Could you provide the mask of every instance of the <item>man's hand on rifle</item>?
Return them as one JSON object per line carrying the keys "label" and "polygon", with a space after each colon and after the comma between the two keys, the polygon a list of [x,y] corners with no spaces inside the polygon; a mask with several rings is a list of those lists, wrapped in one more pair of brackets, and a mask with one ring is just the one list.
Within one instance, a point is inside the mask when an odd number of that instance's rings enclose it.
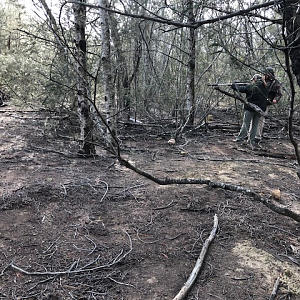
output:
{"label": "man's hand on rifle", "polygon": [[231,88],[236,91],[238,90],[238,88],[236,82],[234,82],[231,84]]}

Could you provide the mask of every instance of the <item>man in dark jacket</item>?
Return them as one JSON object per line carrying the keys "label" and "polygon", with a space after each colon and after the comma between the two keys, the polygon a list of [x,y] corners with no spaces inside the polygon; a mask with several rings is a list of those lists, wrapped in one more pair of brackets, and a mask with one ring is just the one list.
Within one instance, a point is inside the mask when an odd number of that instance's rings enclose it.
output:
{"label": "man in dark jacket", "polygon": [[[251,78],[251,83],[245,86],[238,86],[233,83],[232,86],[233,89],[246,94],[247,101],[259,107],[262,111],[266,112],[268,93],[269,95],[269,90],[266,83],[264,79],[261,75],[256,74]],[[255,147],[254,146],[255,138],[258,126],[261,116],[259,113],[249,106],[250,105],[244,104],[244,112],[243,123],[238,136],[235,141],[243,143],[248,135],[248,142],[251,148]]]}
{"label": "man in dark jacket", "polygon": [[260,118],[260,122],[259,122],[255,140],[255,142],[259,144],[262,138],[264,125],[265,123],[265,117],[267,114],[271,105],[276,105],[281,98],[282,97],[281,86],[279,82],[275,77],[275,73],[273,68],[271,67],[267,67],[263,72],[267,86],[269,90],[269,93],[267,101],[267,105],[265,113],[265,115]]}

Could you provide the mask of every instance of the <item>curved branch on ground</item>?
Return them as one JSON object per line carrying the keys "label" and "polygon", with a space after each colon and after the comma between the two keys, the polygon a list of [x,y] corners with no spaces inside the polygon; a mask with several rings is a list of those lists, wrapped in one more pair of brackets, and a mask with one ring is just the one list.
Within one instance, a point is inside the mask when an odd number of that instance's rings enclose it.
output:
{"label": "curved branch on ground", "polygon": [[193,270],[190,275],[188,279],[179,292],[175,297],[173,300],[180,300],[184,299],[196,280],[202,266],[204,259],[209,247],[215,236],[217,231],[218,225],[218,218],[216,214],[214,217],[214,225],[209,237],[206,240],[203,246],[200,254],[197,260]]}
{"label": "curved branch on ground", "polygon": [[150,174],[136,167],[126,160],[120,156],[117,157],[121,165],[123,165],[129,169],[142,176],[160,185],[185,184],[204,184],[209,186],[213,188],[219,188],[231,191],[233,191],[245,194],[253,198],[253,200],[261,203],[273,211],[277,213],[288,217],[300,223],[300,215],[286,207],[277,203],[271,199],[267,199],[262,197],[259,193],[249,189],[240,186],[219,182],[215,182],[208,179],[198,178],[169,178],[161,179]]}

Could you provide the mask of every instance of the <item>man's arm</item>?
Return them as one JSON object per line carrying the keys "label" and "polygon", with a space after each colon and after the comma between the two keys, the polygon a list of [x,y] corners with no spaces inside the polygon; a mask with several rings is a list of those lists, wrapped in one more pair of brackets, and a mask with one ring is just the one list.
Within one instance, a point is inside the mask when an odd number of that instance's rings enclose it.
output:
{"label": "man's arm", "polygon": [[275,80],[274,84],[270,87],[270,94],[271,94],[275,95],[270,99],[273,104],[279,103],[278,102],[281,98],[282,97],[281,86],[279,82],[275,79]]}

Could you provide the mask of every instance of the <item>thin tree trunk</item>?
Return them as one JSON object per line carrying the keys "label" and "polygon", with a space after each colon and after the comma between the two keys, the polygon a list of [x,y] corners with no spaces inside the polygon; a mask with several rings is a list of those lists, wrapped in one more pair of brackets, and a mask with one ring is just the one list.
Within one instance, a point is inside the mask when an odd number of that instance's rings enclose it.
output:
{"label": "thin tree trunk", "polygon": [[[80,120],[81,139],[82,143],[78,154],[88,155],[95,154],[95,147],[93,143],[93,124],[91,116],[90,108],[90,104],[88,98],[89,90],[89,86],[87,78],[87,67],[86,44],[85,34],[86,20],[86,6],[78,4],[73,4],[74,17],[75,27],[75,41],[77,52],[77,90],[78,112]],[[87,0],[82,0],[83,4]]]}
{"label": "thin tree trunk", "polygon": [[[187,101],[188,117],[188,122],[189,126],[194,124],[196,110],[195,95],[195,54],[196,56],[195,49],[195,44],[196,46],[195,37],[195,29],[190,27],[189,32],[189,52],[188,73]],[[188,0],[187,6],[188,4],[189,18],[189,22],[195,22],[195,19],[193,5],[193,0]]]}
{"label": "thin tree trunk", "polygon": [[68,61],[68,57],[67,53],[66,48],[63,44],[59,32],[60,32],[59,27],[53,14],[46,1],[47,0],[39,0],[43,7],[45,11],[48,18],[49,25],[53,33],[55,39],[58,45],[58,48],[61,53],[64,57],[62,58],[67,60],[65,61]]}
{"label": "thin tree trunk", "polygon": [[122,49],[122,45],[119,32],[118,33],[117,21],[113,15],[110,15],[111,25],[111,35],[114,45],[116,51],[117,59],[117,64],[118,68],[117,70],[119,82],[118,87],[117,93],[119,100],[119,107],[124,110],[123,114],[125,114],[127,120],[129,120],[131,116],[132,109],[131,92],[131,85],[138,71],[140,63],[141,55],[141,44],[139,40],[136,41],[137,44],[135,48],[135,52],[133,70],[130,76],[129,75],[128,66],[127,61]]}
{"label": "thin tree trunk", "polygon": [[297,157],[298,165],[300,164],[299,142],[295,139],[293,131],[293,121],[295,105],[295,98],[296,92],[293,78],[290,69],[290,60],[292,70],[296,78],[298,84],[300,87],[300,36],[299,32],[300,28],[300,13],[299,8],[295,8],[294,4],[288,4],[284,7],[283,14],[283,23],[282,32],[285,44],[286,49],[284,50],[288,77],[289,77],[291,93],[290,102],[290,109],[288,122],[289,128],[289,136],[290,140],[294,147],[296,156]]}
{"label": "thin tree trunk", "polygon": [[295,4],[291,3],[292,4],[286,4],[283,15],[284,17],[284,24],[287,34],[286,33],[288,45],[287,44],[293,72],[296,77],[298,85],[300,86],[300,32],[299,34],[300,26],[300,10]]}
{"label": "thin tree trunk", "polygon": [[[101,27],[101,41],[102,49],[101,56],[103,72],[104,90],[104,95],[106,110],[106,120],[109,127],[108,135],[108,141],[112,147],[115,144],[114,141],[117,134],[116,115],[116,106],[114,94],[113,89],[112,72],[111,71],[110,34],[109,19],[108,12],[100,8],[99,12]],[[107,0],[98,0],[99,7],[108,7]]]}

